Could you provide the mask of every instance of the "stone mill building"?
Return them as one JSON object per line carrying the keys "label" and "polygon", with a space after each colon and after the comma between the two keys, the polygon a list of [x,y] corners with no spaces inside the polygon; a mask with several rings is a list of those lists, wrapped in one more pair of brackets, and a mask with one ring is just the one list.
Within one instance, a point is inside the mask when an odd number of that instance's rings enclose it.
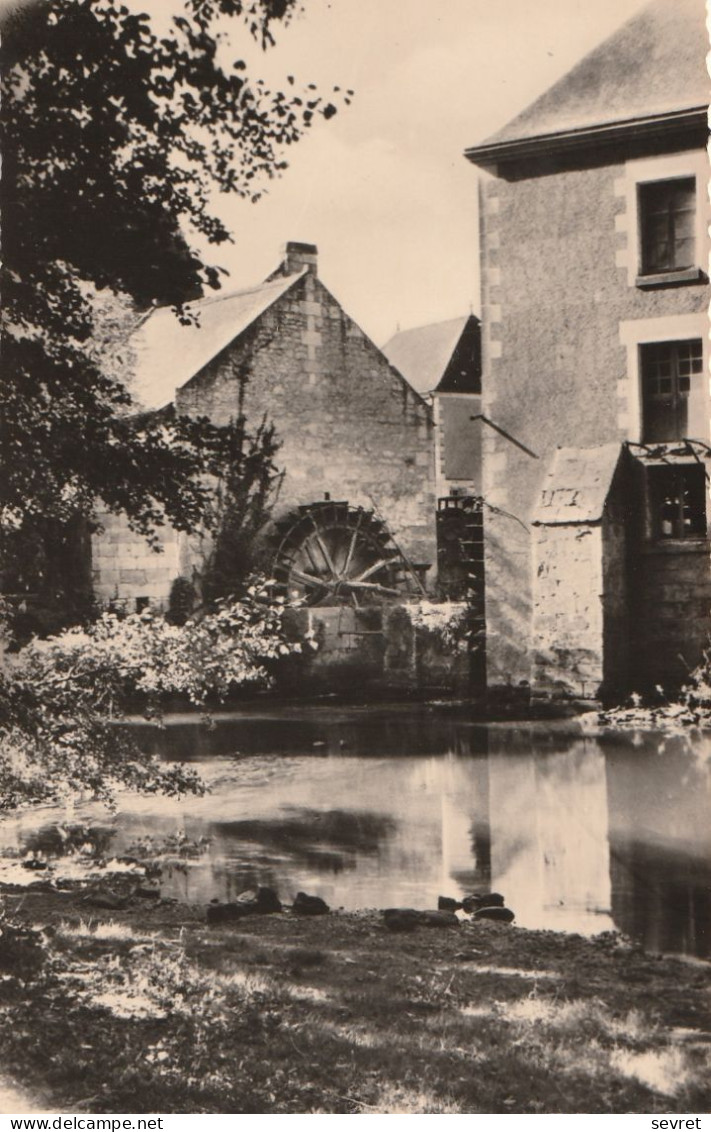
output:
{"label": "stone mill building", "polygon": [[[222,426],[243,413],[252,429],[264,418],[274,425],[280,447],[275,460],[283,474],[271,520],[263,533],[262,566],[282,582],[287,593],[320,609],[319,625],[331,652],[357,652],[365,635],[378,635],[372,612],[358,612],[380,598],[395,600],[433,588],[436,578],[435,492],[432,408],[343,310],[318,277],[316,246],[289,242],[283,261],[267,280],[251,288],[187,304],[192,321],[185,326],[168,307],[151,312],[131,339],[135,395],[148,410],[173,404],[180,414],[205,417]],[[93,540],[94,589],[101,602],[117,602],[130,609],[166,605],[175,577],[200,578],[202,542],[168,531],[163,538],[163,554],[156,554],[117,517],[106,515],[103,532]]]}
{"label": "stone mill building", "polygon": [[503,129],[466,151],[479,172],[482,285],[482,413],[493,424],[482,432],[485,515],[487,667],[489,686],[577,696],[678,683],[699,660],[710,630],[711,578],[708,535],[709,393],[708,362],[708,164],[705,151],[708,90],[704,4],[699,0],[654,0]]}

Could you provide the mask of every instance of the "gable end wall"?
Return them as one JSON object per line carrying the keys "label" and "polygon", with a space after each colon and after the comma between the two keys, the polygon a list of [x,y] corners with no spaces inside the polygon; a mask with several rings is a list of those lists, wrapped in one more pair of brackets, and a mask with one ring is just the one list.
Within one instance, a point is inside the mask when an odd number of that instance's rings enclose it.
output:
{"label": "gable end wall", "polygon": [[301,504],[323,500],[325,495],[370,509],[375,505],[411,562],[431,564],[427,582],[435,581],[436,561],[434,521],[435,505],[433,422],[430,408],[409,386],[318,280],[308,274],[256,321],[239,339],[177,393],[176,404],[180,412],[205,415],[221,425],[237,414],[240,382],[244,381],[244,411],[252,427],[264,416],[275,424],[281,446],[276,463],[285,470],[275,518]]}

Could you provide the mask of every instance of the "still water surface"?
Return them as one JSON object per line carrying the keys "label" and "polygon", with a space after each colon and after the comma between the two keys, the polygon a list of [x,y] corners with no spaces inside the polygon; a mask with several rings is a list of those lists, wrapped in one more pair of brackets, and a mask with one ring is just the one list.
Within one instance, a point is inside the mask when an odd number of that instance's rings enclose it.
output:
{"label": "still water surface", "polygon": [[[618,928],[653,950],[711,957],[711,739],[690,744],[657,736],[587,737],[559,724],[479,724],[428,708],[332,708],[297,708],[221,721],[211,731],[193,721],[171,722],[167,729],[140,728],[145,748],[197,764],[212,789],[206,797],[179,800],[129,797],[113,824],[110,852],[121,853],[139,836],[161,837],[182,828],[190,838],[209,838],[209,851],[185,870],[166,872],[163,893],[190,902],[230,899],[256,884],[270,884],[287,901],[300,889],[323,896],[334,907],[436,906],[438,894],[459,896],[486,885],[504,894],[520,926],[592,933]],[[30,846],[37,829],[37,816],[14,819],[15,842]]]}

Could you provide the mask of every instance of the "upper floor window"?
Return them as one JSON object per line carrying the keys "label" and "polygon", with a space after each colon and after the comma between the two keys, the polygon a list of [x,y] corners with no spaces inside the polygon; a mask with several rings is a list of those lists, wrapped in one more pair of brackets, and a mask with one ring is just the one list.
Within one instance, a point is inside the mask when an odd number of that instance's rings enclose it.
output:
{"label": "upper floor window", "polygon": [[703,348],[701,339],[686,340],[643,344],[640,348],[642,387],[642,438],[644,442],[665,442],[683,439],[693,434],[696,414],[694,410],[702,398]]}
{"label": "upper floor window", "polygon": [[687,177],[639,184],[639,207],[641,252],[640,256],[642,277],[654,276],[687,271],[696,267],[696,177]]}

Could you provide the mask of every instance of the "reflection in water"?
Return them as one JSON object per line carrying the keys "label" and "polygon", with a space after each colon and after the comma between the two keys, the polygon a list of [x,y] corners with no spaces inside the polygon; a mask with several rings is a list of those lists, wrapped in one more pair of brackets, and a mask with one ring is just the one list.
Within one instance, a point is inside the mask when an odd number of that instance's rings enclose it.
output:
{"label": "reflection in water", "polygon": [[637,938],[643,938],[650,949],[711,957],[711,826],[709,806],[709,778],[711,764],[700,757],[692,758],[681,739],[670,739],[651,752],[643,748],[626,752],[624,759],[614,749],[608,756],[609,802],[609,831],[614,920],[621,930]]}
{"label": "reflection in water", "polygon": [[608,850],[605,758],[598,744],[591,738],[572,742],[566,750],[537,756],[530,745],[525,754],[509,750],[508,736],[500,753],[494,740],[490,754],[492,870],[494,888],[505,893],[521,924],[528,927],[597,932],[612,928],[609,858]]}
{"label": "reflection in water", "polygon": [[[619,928],[654,949],[710,956],[711,862],[707,744],[695,752],[682,744],[649,739],[636,747],[628,738],[598,740],[543,725],[478,725],[414,708],[356,710],[337,707],[219,723],[211,732],[194,724],[144,730],[145,745],[167,757],[197,760],[213,791],[202,799],[127,798],[114,827],[113,852],[125,851],[137,837],[167,835],[182,827],[191,838],[209,837],[210,853],[187,868],[165,872],[164,894],[195,902],[232,898],[255,884],[270,884],[288,901],[300,888],[321,895],[332,905],[353,908],[404,904],[433,907],[439,894],[460,895],[481,887],[502,891],[522,926],[591,932]],[[38,832],[38,816],[5,821],[6,837],[29,847]]]}

